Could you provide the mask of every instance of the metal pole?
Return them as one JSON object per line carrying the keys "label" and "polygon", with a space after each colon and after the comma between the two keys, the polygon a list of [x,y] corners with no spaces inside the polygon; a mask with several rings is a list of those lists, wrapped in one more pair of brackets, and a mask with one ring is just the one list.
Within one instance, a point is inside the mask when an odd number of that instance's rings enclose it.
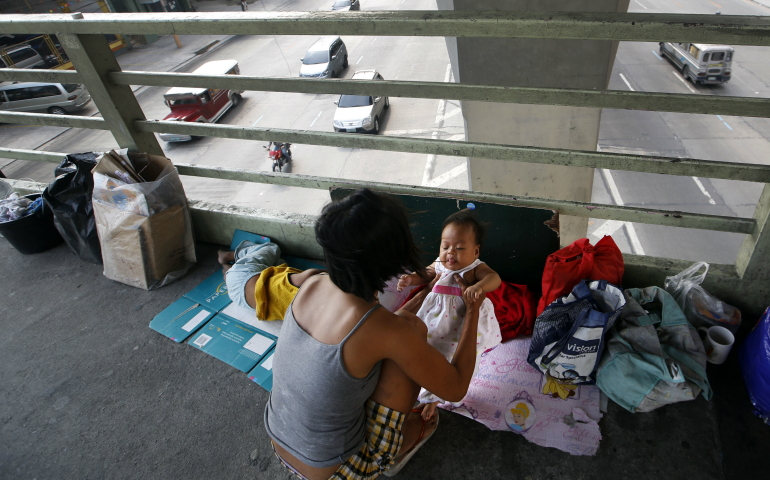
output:
{"label": "metal pole", "polygon": [[68,56],[82,80],[120,147],[127,148],[131,151],[160,155],[165,155],[154,134],[137,130],[133,123],[138,120],[147,120],[129,85],[113,85],[108,78],[109,72],[120,71],[120,67],[104,36],[97,34],[78,35],[74,34],[60,34],[58,36]]}

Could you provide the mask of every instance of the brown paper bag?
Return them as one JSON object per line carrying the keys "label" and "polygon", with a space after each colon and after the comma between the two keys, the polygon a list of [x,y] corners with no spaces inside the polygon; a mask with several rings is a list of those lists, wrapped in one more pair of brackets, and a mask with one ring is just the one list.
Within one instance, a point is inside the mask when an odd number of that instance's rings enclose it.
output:
{"label": "brown paper bag", "polygon": [[93,169],[94,179],[93,207],[104,261],[104,274],[110,279],[147,290],[165,285],[183,276],[196,260],[189,209],[183,187],[175,168],[169,159],[159,156],[112,151],[100,158],[97,166]]}

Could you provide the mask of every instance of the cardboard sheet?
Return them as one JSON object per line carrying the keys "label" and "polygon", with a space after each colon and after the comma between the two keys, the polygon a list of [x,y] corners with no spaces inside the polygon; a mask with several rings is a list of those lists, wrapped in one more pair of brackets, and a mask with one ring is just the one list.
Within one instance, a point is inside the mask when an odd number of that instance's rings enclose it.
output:
{"label": "cardboard sheet", "polygon": [[[272,387],[272,373],[269,360],[284,321],[263,321],[258,319],[254,310],[232,304],[222,272],[218,269],[205,280],[156,316],[150,323],[150,328],[180,343],[189,338],[188,343],[244,372],[249,372],[249,378],[269,391]],[[234,250],[244,239],[259,244],[270,242],[270,238],[236,229],[230,248]],[[289,266],[303,270],[324,267],[311,261],[291,256],[283,256]]]}
{"label": "cardboard sheet", "polygon": [[266,354],[255,368],[248,373],[248,378],[264,388],[268,391],[271,391],[272,387],[273,372],[272,371],[272,362],[275,349],[273,348]]}
{"label": "cardboard sheet", "polygon": [[188,343],[194,346],[245,373],[253,369],[257,364],[273,347],[276,339],[272,336],[253,327],[244,324],[226,315],[219,313],[194,335],[190,339]]}
{"label": "cardboard sheet", "polygon": [[168,337],[172,340],[178,343],[182,342],[215,315],[216,311],[209,310],[198,303],[185,297],[182,297],[156,316],[150,323],[150,328]]}

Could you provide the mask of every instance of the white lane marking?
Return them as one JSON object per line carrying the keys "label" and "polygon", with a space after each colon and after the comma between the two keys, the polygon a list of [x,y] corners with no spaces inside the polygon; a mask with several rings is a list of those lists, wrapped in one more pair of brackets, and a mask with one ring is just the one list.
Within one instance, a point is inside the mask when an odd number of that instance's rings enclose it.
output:
{"label": "white lane marking", "polygon": [[619,76],[631,91],[635,91],[635,90],[630,84],[626,78],[622,73],[619,73]]}
{"label": "white lane marking", "polygon": [[461,114],[462,110],[460,108],[456,108],[456,109],[449,113],[442,116],[442,120],[446,120],[447,119],[455,116],[459,114]]}
{"label": "white lane marking", "polygon": [[358,65],[363,58],[363,54],[356,63],[356,65],[357,63]]}
{"label": "white lane marking", "polygon": [[724,121],[722,117],[720,115],[716,115],[717,117],[720,121]]}
{"label": "white lane marking", "polygon": [[260,116],[252,125],[253,128],[261,119],[262,119],[264,115]]}
{"label": "white lane marking", "polygon": [[652,49],[652,53],[660,60],[662,60],[662,58],[658,53],[653,50]]}
{"label": "white lane marking", "polygon": [[623,227],[625,222],[613,220],[606,220],[602,225],[589,235],[594,237],[598,240],[605,236],[611,236],[618,230]]}
{"label": "white lane marking", "polygon": [[313,121],[310,125],[310,127],[312,127],[320,117],[323,112],[322,110],[318,115]]}
{"label": "white lane marking", "polygon": [[407,0],[402,0],[401,4],[402,4]]}
{"label": "white lane marking", "polygon": [[376,42],[377,38],[376,36],[372,41],[372,45],[373,44]]}
{"label": "white lane marking", "polygon": [[456,167],[430,180],[425,186],[432,187],[437,187],[442,185],[453,179],[462,175],[466,174],[467,170],[467,165],[463,164]]}
{"label": "white lane marking", "polygon": [[733,129],[734,128],[730,127],[730,125],[723,121],[723,123],[726,127],[732,131]]}
{"label": "white lane marking", "polygon": [[637,3],[640,6],[646,10],[649,9],[637,0],[634,0],[636,4]]}
{"label": "white lane marking", "polygon": [[[434,172],[437,158],[435,154],[429,154],[427,158],[422,181],[420,186],[427,186],[431,180]],[[447,103],[445,99],[441,99],[439,102],[436,115],[436,128],[431,135],[431,139],[436,139],[443,123],[443,118],[446,108]],[[444,80],[445,83],[449,82],[452,73],[451,68],[451,62],[447,67]]]}
{"label": "white lane marking", "polygon": [[[611,195],[615,203],[620,206],[624,206],[624,203],[621,197],[616,184],[609,169],[601,169],[601,172],[610,190]],[[644,251],[638,237],[633,224],[629,222],[623,222],[634,253],[638,255],[644,255]]]}
{"label": "white lane marking", "polygon": [[677,71],[672,71],[676,78],[682,82],[692,93],[697,93],[687,82],[687,80],[682,77]]}
{"label": "white lane marking", "polygon": [[711,205],[715,205],[716,203],[713,199],[710,194],[705,188],[705,187],[702,183],[698,177],[693,176],[692,178],[696,184],[703,194],[707,197],[709,202]]}

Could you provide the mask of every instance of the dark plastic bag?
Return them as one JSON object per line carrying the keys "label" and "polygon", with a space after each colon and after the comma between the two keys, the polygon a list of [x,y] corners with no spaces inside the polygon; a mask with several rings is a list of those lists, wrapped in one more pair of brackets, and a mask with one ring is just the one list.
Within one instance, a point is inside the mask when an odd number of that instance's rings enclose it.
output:
{"label": "dark plastic bag", "polygon": [[65,159],[55,170],[56,177],[49,185],[43,193],[44,198],[54,214],[54,224],[70,249],[81,259],[89,262],[101,264],[102,260],[101,250],[92,205],[92,195],[94,183],[91,171],[96,165],[97,153],[84,153],[67,155]]}

